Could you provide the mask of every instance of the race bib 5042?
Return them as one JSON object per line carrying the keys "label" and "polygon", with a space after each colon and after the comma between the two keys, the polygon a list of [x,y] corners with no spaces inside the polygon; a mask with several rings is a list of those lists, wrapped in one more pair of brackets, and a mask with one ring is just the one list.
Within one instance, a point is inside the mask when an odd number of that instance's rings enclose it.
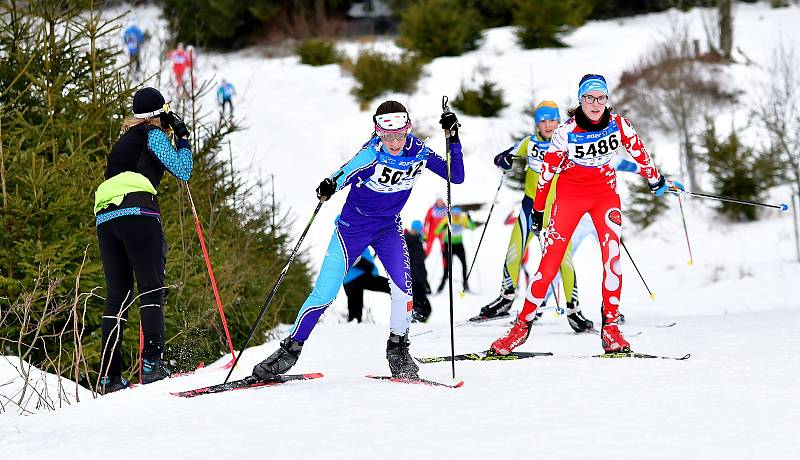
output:
{"label": "race bib 5042", "polygon": [[375,171],[365,183],[368,188],[379,193],[390,193],[407,190],[411,189],[420,173],[422,172],[426,164],[425,155],[418,155],[417,157],[404,159],[390,158],[378,158],[378,162],[375,167]]}

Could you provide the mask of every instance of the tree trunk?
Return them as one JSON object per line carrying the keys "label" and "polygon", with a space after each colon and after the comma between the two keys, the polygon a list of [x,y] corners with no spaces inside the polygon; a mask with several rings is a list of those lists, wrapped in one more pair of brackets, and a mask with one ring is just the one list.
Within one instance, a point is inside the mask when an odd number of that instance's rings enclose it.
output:
{"label": "tree trunk", "polygon": [[719,44],[722,55],[726,60],[730,61],[732,58],[731,54],[733,45],[732,0],[718,0],[719,32],[720,36],[720,40]]}

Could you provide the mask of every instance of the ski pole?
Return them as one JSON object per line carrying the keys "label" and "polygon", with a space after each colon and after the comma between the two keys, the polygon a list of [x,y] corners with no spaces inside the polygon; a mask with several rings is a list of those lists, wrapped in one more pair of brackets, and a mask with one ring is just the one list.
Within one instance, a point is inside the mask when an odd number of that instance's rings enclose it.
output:
{"label": "ski pole", "polygon": [[[745,205],[757,206],[769,208],[779,209],[782,211],[788,211],[790,205],[782,203],[778,205],[731,198],[708,194],[686,191],[679,191],[679,193],[683,193],[691,197],[696,197],[716,200],[726,202]],[[677,191],[672,193],[678,193]]]}
{"label": "ski pole", "polygon": [[[473,260],[467,273],[464,283],[466,285],[469,278],[474,267],[477,257],[479,251],[484,237],[496,203],[499,192],[503,184],[504,176],[505,175],[501,175],[499,183],[495,194],[485,223],[479,241],[478,245],[473,256]],[[464,298],[464,290],[462,290],[459,297]]]}
{"label": "ski pole", "polygon": [[[555,310],[557,314],[556,316],[561,315],[565,313],[565,309],[560,306],[558,292],[552,279],[550,283],[550,288],[552,290],[556,304]],[[540,248],[543,258],[545,254],[545,246],[546,242],[542,240],[542,237],[540,231],[535,233],[540,244]]]}
{"label": "ski pole", "polygon": [[[447,174],[447,234],[448,240],[447,244],[448,250],[447,263],[449,291],[450,332],[451,350],[451,359],[452,378],[456,379],[455,366],[454,339],[454,317],[453,300],[452,277],[452,266],[453,259],[451,226],[452,222],[451,209],[451,160],[450,137],[452,133],[449,129],[445,129],[446,156]],[[448,103],[448,98],[445,94],[442,99],[442,107],[443,113],[451,113]]]}
{"label": "ski pole", "polygon": [[265,301],[256,319],[251,328],[238,356],[234,360],[229,372],[224,382],[227,383],[237,363],[253,336],[259,323],[269,307],[276,292],[283,280],[289,268],[314,220],[321,208],[325,200],[320,199],[311,217],[305,227],[298,241],[268,296]]}
{"label": "ski pole", "polygon": [[228,344],[230,350],[232,355],[232,360],[224,368],[232,367],[236,360],[236,357],[230,333],[213,270],[197,212],[188,183],[189,182],[183,181],[189,200],[190,206],[195,222],[196,228],[201,246],[205,261],[207,270],[214,294],[216,303]]}
{"label": "ski pole", "polygon": [[686,223],[683,205],[682,204],[682,200],[679,194],[678,199],[681,215],[683,227],[685,232],[685,236],[687,244],[689,254],[689,258],[688,265],[691,266],[693,265],[693,257],[689,238],[688,233],[688,229]]}
{"label": "ski pole", "polygon": [[620,237],[620,242],[622,246],[625,251],[643,283],[649,294],[651,300],[655,300],[655,295],[650,289],[638,268],[635,262],[623,241]]}

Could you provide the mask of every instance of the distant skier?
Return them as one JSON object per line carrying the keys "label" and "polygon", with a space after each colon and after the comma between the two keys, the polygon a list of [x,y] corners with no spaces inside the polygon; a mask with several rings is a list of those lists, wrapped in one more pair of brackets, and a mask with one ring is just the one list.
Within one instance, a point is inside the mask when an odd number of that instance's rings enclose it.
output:
{"label": "distant skier", "polygon": [[129,56],[129,69],[137,73],[141,73],[141,66],[140,57],[141,47],[145,39],[145,36],[142,30],[136,25],[135,20],[131,19],[129,25],[123,33],[123,37]]}
{"label": "distant skier", "polygon": [[434,204],[427,212],[424,221],[424,226],[423,235],[426,243],[425,250],[426,258],[430,253],[434,243],[437,239],[439,242],[439,247],[441,248],[443,237],[440,233],[438,236],[435,232],[437,227],[447,215],[447,210],[446,205],[443,199],[437,198]]}
{"label": "distant skier", "polygon": [[[252,375],[263,380],[269,380],[289,370],[296,362],[304,344],[321,315],[334,299],[348,270],[367,246],[374,248],[390,278],[391,293],[390,331],[386,352],[392,376],[417,379],[418,367],[408,352],[409,342],[408,333],[413,305],[413,297],[408,250],[404,241],[400,212],[404,206],[418,177],[426,167],[442,178],[447,178],[447,163],[411,132],[412,124],[406,108],[397,101],[387,101],[379,105],[373,118],[375,132],[372,137],[351,160],[319,184],[316,195],[322,200],[327,200],[337,191],[352,184],[312,292],[301,308],[289,335],[276,352],[254,367]],[[452,133],[450,138],[452,182],[458,184],[465,179],[456,115],[450,112],[442,113],[440,124]]]}
{"label": "distant skier", "polygon": [[[465,229],[475,229],[479,225],[472,221],[468,214],[463,212],[459,207],[452,208],[451,224],[451,230],[453,259],[458,258],[461,263],[462,273],[463,291],[469,291],[467,276],[467,265],[465,249],[463,243],[463,237]],[[436,228],[435,233],[443,236],[443,256],[445,260],[445,267],[441,281],[437,289],[437,293],[442,292],[448,279],[448,266],[447,264],[449,252],[447,225],[447,220],[445,217]]]}
{"label": "distant skier", "polygon": [[628,120],[606,108],[609,93],[604,76],[591,74],[581,78],[578,90],[579,106],[570,113],[571,118],[557,128],[543,160],[544,164],[538,183],[532,218],[534,231],[541,231],[546,201],[554,176],[559,173],[556,198],[552,208],[542,258],[527,295],[524,306],[510,330],[491,345],[491,350],[498,355],[506,355],[526,341],[530,333],[530,325],[567,250],[567,245],[581,217],[588,212],[600,237],[603,272],[602,289],[602,346],[607,353],[630,351],[630,344],[626,341],[618,327],[622,280],[620,239],[622,224],[620,198],[616,191],[616,171],[611,165],[618,147],[622,145],[641,167],[640,174],[648,180],[650,188],[656,196],[683,188],[679,182],[668,180],[658,172],[636,131]]}
{"label": "distant skier", "polygon": [[427,275],[427,270],[425,264],[425,254],[422,240],[423,224],[419,219],[412,222],[410,229],[406,229],[404,233],[404,237],[409,254],[411,269],[413,300],[413,305],[412,320],[419,322],[426,322],[432,312],[431,304],[426,295],[431,294],[431,288],[428,282]]}
{"label": "distant skier", "polygon": [[[526,253],[530,240],[535,238],[538,247],[538,231],[533,231],[533,203],[537,193],[536,186],[542,166],[542,159],[550,144],[551,138],[560,121],[560,113],[557,103],[545,100],[536,106],[534,112],[535,132],[521,140],[509,149],[497,155],[494,160],[495,164],[505,171],[511,170],[514,160],[526,160],[525,173],[525,194],[522,200],[519,216],[512,231],[502,271],[501,292],[498,298],[483,307],[476,318],[492,318],[506,314],[510,309],[516,296],[516,291],[522,259]],[[574,331],[581,332],[592,330],[595,325],[582,314],[577,294],[577,285],[572,256],[571,244],[569,245],[560,266],[566,300],[568,322]],[[548,212],[555,198],[555,188],[546,198]],[[551,287],[548,292],[548,297],[554,294]]]}
{"label": "distant skier", "polygon": [[380,275],[379,271],[374,262],[374,258],[369,248],[367,248],[349,269],[343,281],[343,287],[347,296],[348,304],[348,321],[353,321],[362,322],[363,306],[363,294],[365,290],[388,293],[391,292],[388,279]]}
{"label": "distant skier", "polygon": [[177,89],[179,97],[188,97],[188,92],[185,86],[185,71],[189,68],[191,59],[189,55],[186,51],[182,42],[179,42],[175,50],[169,51],[167,54],[168,59],[171,61]]}
{"label": "distant skier", "polygon": [[235,87],[225,79],[222,79],[220,85],[217,90],[217,98],[220,105],[221,117],[225,119],[225,108],[228,107],[228,118],[233,118],[233,109],[232,98],[236,93]]}
{"label": "distant skier", "polygon": [[[99,185],[95,193],[96,229],[106,282],[106,305],[102,320],[102,343],[99,393],[104,394],[128,387],[129,382],[121,377],[122,336],[129,308],[133,302],[133,281],[135,276],[139,298],[139,310],[144,340],[142,355],[142,383],[147,384],[169,376],[170,371],[161,360],[164,348],[165,332],[163,308],[167,247],[163,234],[156,190],[166,170],[184,182],[190,178],[192,170],[192,158],[187,127],[177,115],[167,112],[164,97],[154,88],[146,87],[136,92],[133,99],[133,117],[123,121],[122,135],[112,148],[108,158],[104,182]],[[169,131],[174,132],[177,142],[174,148],[168,136]]]}

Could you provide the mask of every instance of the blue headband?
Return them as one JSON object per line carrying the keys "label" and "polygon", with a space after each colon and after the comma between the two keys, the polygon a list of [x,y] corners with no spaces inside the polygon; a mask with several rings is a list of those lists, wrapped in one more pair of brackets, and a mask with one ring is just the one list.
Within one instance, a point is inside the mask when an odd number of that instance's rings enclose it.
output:
{"label": "blue headband", "polygon": [[579,102],[582,96],[591,91],[596,90],[603,92],[607,97],[609,94],[608,88],[605,80],[602,76],[596,75],[598,76],[593,76],[584,80],[580,83],[578,92],[578,96]]}
{"label": "blue headband", "polygon": [[539,123],[546,120],[553,120],[560,121],[560,114],[558,108],[546,106],[542,106],[535,111],[534,115],[535,123]]}

